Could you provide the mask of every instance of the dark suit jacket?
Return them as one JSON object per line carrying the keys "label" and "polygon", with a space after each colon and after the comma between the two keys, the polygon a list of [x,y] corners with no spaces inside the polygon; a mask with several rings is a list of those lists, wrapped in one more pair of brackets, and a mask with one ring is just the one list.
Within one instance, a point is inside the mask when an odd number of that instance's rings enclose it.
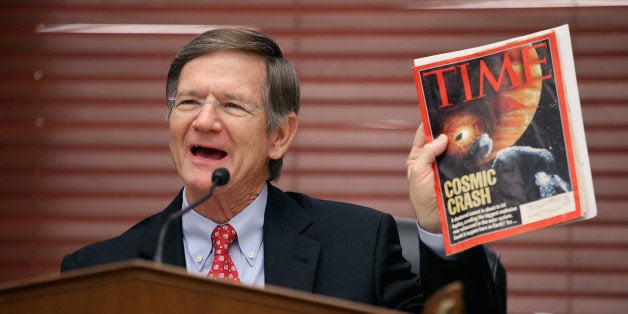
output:
{"label": "dark suit jacket", "polygon": [[[420,312],[427,294],[450,281],[460,279],[464,281],[467,294],[470,313],[498,313],[498,298],[488,264],[482,246],[466,252],[461,260],[454,262],[442,261],[421,244],[421,267],[422,281],[410,270],[411,266],[402,256],[396,225],[391,215],[357,205],[316,199],[297,193],[286,193],[269,184],[269,193],[263,230],[265,282],[269,284],[412,312]],[[180,193],[164,211],[145,219],[118,237],[88,246],[65,256],[60,269],[64,271],[138,258],[147,259],[153,258],[160,228],[169,214],[181,209],[182,198]],[[167,231],[163,259],[164,263],[185,267],[181,219]]]}

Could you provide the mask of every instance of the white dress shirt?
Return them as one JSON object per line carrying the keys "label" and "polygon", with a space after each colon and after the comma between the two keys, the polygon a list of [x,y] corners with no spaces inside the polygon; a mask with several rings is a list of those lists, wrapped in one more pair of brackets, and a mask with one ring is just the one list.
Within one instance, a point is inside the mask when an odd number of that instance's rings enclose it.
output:
{"label": "white dress shirt", "polygon": [[[236,230],[237,238],[230,248],[229,253],[236,267],[241,283],[260,287],[264,287],[264,275],[263,232],[264,216],[268,193],[266,185],[259,196],[247,207],[231,219],[228,223]],[[193,210],[182,216],[183,238],[187,272],[206,276],[210,269],[214,255],[211,232],[218,224]],[[183,190],[183,208],[187,207],[189,203]]]}

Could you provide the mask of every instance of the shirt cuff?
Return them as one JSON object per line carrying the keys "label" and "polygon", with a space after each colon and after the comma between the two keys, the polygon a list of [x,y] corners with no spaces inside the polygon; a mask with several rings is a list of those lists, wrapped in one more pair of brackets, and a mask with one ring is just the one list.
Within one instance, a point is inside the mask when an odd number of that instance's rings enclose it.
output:
{"label": "shirt cuff", "polygon": [[437,234],[426,231],[422,229],[417,220],[417,224],[419,236],[422,242],[430,249],[440,258],[447,260],[454,261],[452,260],[457,260],[457,256],[455,254],[453,255],[447,256],[445,252],[444,243],[444,239],[442,234]]}

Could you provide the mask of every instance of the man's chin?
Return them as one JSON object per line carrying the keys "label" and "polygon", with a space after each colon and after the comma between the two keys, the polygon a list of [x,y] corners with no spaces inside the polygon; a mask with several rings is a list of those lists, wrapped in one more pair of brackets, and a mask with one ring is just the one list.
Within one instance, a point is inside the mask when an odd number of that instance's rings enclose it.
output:
{"label": "man's chin", "polygon": [[196,194],[203,194],[207,193],[210,189],[212,184],[211,179],[211,174],[207,174],[209,175],[204,175],[199,178],[198,175],[196,178],[192,178],[184,181],[187,190]]}

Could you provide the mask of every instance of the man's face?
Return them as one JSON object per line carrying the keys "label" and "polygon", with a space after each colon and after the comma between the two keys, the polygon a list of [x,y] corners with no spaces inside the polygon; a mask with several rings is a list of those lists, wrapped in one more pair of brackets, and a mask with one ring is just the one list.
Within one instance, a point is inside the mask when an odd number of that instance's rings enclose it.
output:
{"label": "man's face", "polygon": [[190,61],[184,66],[180,75],[177,98],[184,97],[197,100],[218,101],[222,103],[251,104],[260,107],[243,116],[232,116],[209,103],[202,106],[198,114],[173,110],[169,119],[170,139],[170,149],[173,160],[179,174],[185,183],[191,196],[199,196],[206,193],[210,189],[212,172],[219,167],[227,168],[232,175],[227,187],[243,192],[250,192],[264,182],[268,176],[267,166],[269,157],[277,158],[271,148],[273,133],[269,134],[266,130],[266,116],[263,107],[263,93],[266,75],[265,61],[260,57],[237,51],[226,50],[209,53]]}

